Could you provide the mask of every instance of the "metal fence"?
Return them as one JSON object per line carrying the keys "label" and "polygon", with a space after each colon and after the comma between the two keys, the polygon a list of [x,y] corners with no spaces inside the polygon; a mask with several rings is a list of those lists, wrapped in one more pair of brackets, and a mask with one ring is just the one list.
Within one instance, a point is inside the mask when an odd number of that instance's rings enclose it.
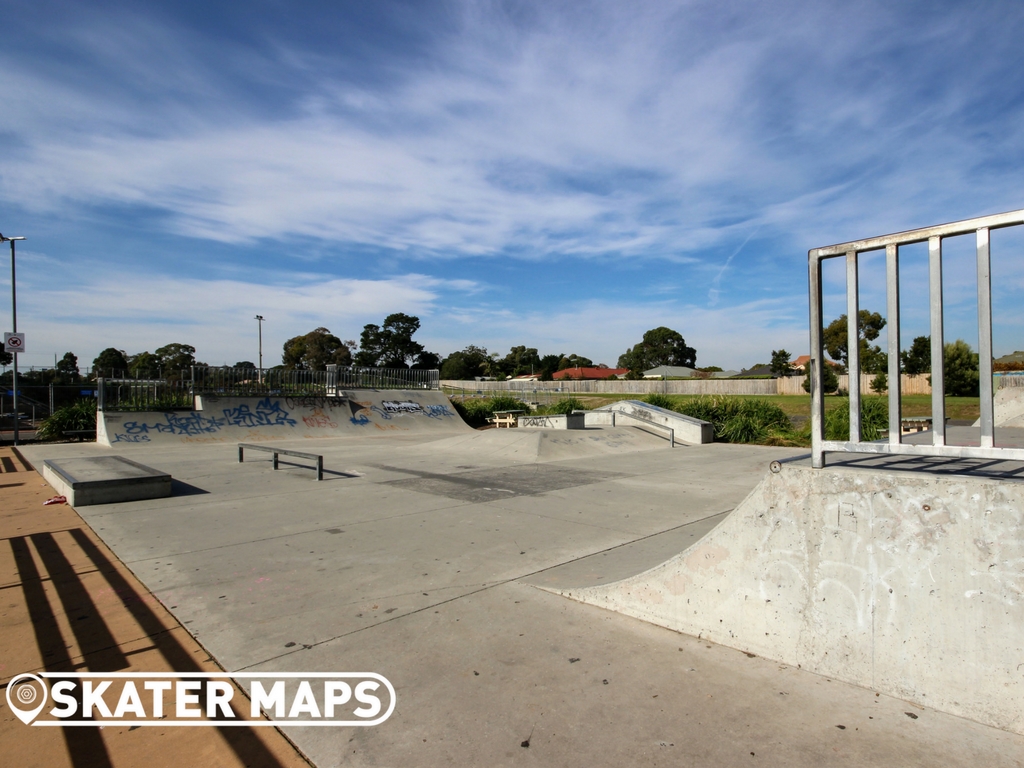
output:
{"label": "metal fence", "polygon": [[111,411],[192,410],[196,395],[216,395],[224,397],[242,397],[268,395],[294,396],[299,395],[335,396],[344,389],[439,389],[439,374],[437,370],[389,369],[330,366],[324,371],[269,369],[247,369],[195,366],[187,370],[174,372],[164,378],[150,379],[136,379],[125,377],[102,377],[97,380],[98,409]]}
{"label": "metal fence", "polygon": [[[824,467],[824,454],[829,451],[1024,460],[1024,449],[997,448],[994,443],[994,423],[990,247],[990,232],[995,229],[1024,225],[1024,210],[1009,212],[814,249],[808,252],[809,271],[810,327],[812,386],[812,465],[816,468]],[[858,258],[861,253],[885,249],[889,381],[899,381],[900,351],[899,246],[928,242],[931,339],[932,410],[932,445],[903,444],[901,432],[901,394],[899,386],[889,389],[889,436],[887,442],[863,442],[861,427],[861,398],[858,323]],[[944,238],[972,233],[976,236],[979,345],[980,421],[980,444],[976,446],[951,446],[946,444],[943,355],[942,243]],[[824,402],[822,380],[817,374],[824,362],[822,302],[822,260],[845,256],[846,267],[848,332],[850,419],[849,441],[827,441],[824,434]]]}

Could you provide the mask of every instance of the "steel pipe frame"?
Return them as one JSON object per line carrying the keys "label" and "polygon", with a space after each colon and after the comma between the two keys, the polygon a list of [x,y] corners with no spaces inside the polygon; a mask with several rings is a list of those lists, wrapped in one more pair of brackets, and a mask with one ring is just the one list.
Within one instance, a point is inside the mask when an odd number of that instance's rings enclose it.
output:
{"label": "steel pipe frame", "polygon": [[[1024,460],[1024,450],[995,447],[992,369],[992,329],[990,232],[995,229],[1024,225],[1024,209],[813,249],[808,252],[809,286],[812,464],[814,468],[824,468],[826,451],[884,454],[904,454],[943,457]],[[976,236],[979,344],[980,416],[980,446],[946,446],[944,392],[942,268],[942,238],[972,233]],[[899,246],[928,242],[931,346],[933,442],[931,446],[902,443],[901,427],[899,288]],[[859,291],[858,257],[862,253],[885,248],[886,252],[886,285],[888,332],[889,437],[887,442],[863,443],[860,418]],[[824,436],[824,396],[821,372],[824,363],[822,303],[822,260],[841,256],[846,257],[850,420],[850,441],[825,441]]]}

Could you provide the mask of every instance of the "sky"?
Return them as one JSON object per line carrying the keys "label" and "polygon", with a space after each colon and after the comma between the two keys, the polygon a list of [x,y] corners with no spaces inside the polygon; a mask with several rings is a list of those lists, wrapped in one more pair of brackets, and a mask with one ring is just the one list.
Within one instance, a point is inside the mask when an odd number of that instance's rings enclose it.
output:
{"label": "sky", "polygon": [[[738,369],[769,361],[773,349],[808,351],[807,252],[810,248],[1024,207],[1024,8],[1019,1],[611,2],[400,2],[172,1],[0,2],[0,233],[28,238],[17,247],[18,328],[28,336],[20,366],[44,366],[71,350],[84,368],[106,346],[137,353],[175,342],[195,345],[198,359],[213,366],[257,359],[257,314],[263,316],[264,365],[277,364],[284,340],[322,326],[346,340],[395,311],[420,317],[419,342],[443,356],[473,343],[504,355],[513,344],[582,355],[610,366],[649,329],[668,325],[697,350],[697,365]],[[995,353],[1024,349],[1024,232],[993,232]],[[978,346],[973,241],[950,241],[946,257],[946,335]],[[904,253],[903,344],[928,331],[926,254],[922,246]],[[862,260],[861,306],[884,313],[884,258],[868,254]],[[825,267],[826,320],[845,312],[845,271],[837,261]],[[11,330],[9,254],[0,252],[0,326]]]}

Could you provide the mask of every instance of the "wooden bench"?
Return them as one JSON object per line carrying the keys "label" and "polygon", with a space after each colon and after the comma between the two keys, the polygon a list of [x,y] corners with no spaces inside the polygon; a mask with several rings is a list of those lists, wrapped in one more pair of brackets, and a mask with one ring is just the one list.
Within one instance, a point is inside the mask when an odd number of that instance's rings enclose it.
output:
{"label": "wooden bench", "polygon": [[901,429],[903,434],[908,434],[914,432],[920,432],[932,429],[932,417],[927,417],[905,417],[901,419]]}
{"label": "wooden bench", "polygon": [[509,410],[507,411],[495,411],[493,417],[489,420],[498,428],[516,428],[518,415],[525,413],[525,410]]}
{"label": "wooden bench", "polygon": [[244,462],[244,449],[268,452],[273,454],[273,470],[279,469],[279,455],[285,455],[312,460],[316,462],[315,467],[307,467],[303,465],[295,465],[310,469],[315,469],[316,473],[316,480],[320,482],[323,478],[323,459],[322,455],[268,446],[253,444],[238,444],[238,463]]}

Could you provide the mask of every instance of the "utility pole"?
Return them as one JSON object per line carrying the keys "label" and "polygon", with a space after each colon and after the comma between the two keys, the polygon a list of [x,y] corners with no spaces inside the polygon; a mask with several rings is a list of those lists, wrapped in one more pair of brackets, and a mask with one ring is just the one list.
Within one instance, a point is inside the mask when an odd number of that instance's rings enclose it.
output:
{"label": "utility pole", "polygon": [[[27,239],[23,237],[8,238],[0,234],[0,242],[10,241],[11,255],[12,317],[12,333],[17,333],[15,262],[15,241]],[[14,419],[13,444],[17,447],[19,440],[18,382],[18,353],[16,350],[13,354],[13,407]]]}
{"label": "utility pole", "polygon": [[258,321],[258,336],[259,340],[258,355],[258,367],[259,371],[258,378],[259,383],[262,384],[262,323],[265,318],[261,315],[256,315],[255,317]]}

